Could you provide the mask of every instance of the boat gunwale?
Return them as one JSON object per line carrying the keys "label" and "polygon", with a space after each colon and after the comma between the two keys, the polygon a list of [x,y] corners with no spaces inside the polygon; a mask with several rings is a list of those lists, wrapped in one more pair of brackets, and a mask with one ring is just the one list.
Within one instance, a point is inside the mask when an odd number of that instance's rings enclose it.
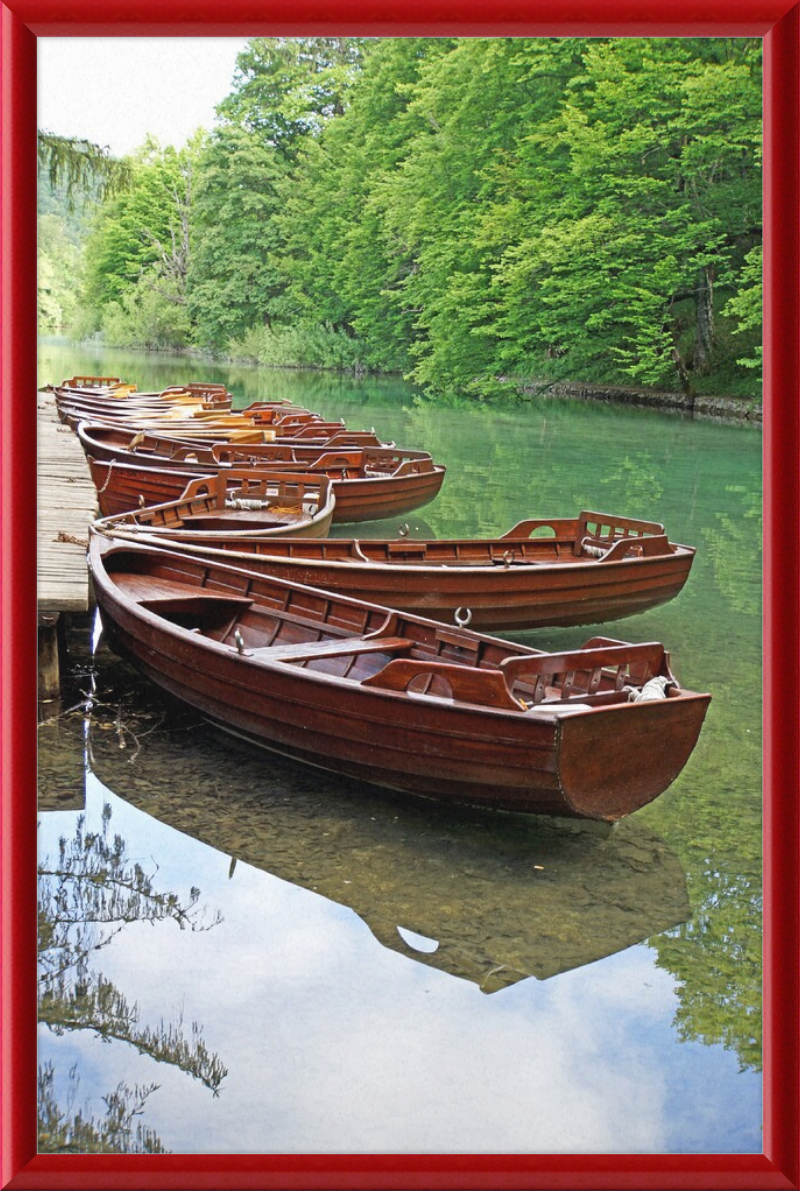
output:
{"label": "boat gunwale", "polygon": [[[173,467],[179,471],[182,464],[194,469],[202,464],[209,466],[209,473],[246,468],[269,467],[279,463],[285,468],[296,465],[312,471],[310,464],[322,465],[339,470],[345,463],[336,460],[346,455],[361,456],[360,461],[346,461],[346,466],[362,470],[376,457],[397,456],[397,469],[407,464],[431,464],[425,470],[408,473],[409,477],[423,476],[445,471],[445,465],[435,463],[430,452],[384,444],[347,447],[309,444],[304,446],[301,439],[296,445],[279,443],[239,444],[222,441],[201,445],[190,444],[182,451],[183,444],[178,440],[149,433],[149,427],[139,431],[131,427],[110,426],[84,418],[77,426],[76,432],[87,456],[104,461],[108,460],[98,450],[125,462],[140,466]],[[131,445],[140,433],[178,449],[163,455],[139,453]],[[306,454],[301,459],[271,459],[270,453],[278,450],[302,451]],[[363,479],[406,478],[387,471],[364,476],[345,477],[353,482]],[[195,455],[201,451],[210,457],[194,460],[176,457],[188,451]],[[111,434],[128,442],[109,441]],[[331,455],[331,460],[326,463],[325,455]],[[318,466],[316,470],[325,471],[326,467]],[[229,454],[234,458],[224,459]]]}
{"label": "boat gunwale", "polygon": [[[376,539],[354,538],[306,539],[277,534],[266,543],[250,534],[254,545],[265,545],[264,551],[231,551],[210,546],[203,548],[203,554],[246,569],[246,561],[251,557],[260,562],[308,567],[312,569],[341,568],[351,571],[370,571],[390,575],[407,568],[416,576],[440,577],[443,570],[457,572],[463,570],[474,576],[497,576],[505,572],[519,575],[548,572],[578,574],[585,570],[591,574],[614,574],[617,569],[647,566],[652,569],[658,564],[692,562],[697,548],[669,542],[671,548],[663,553],[628,557],[608,560],[577,555],[543,559],[514,559],[506,568],[501,559],[491,562],[464,559],[435,563],[426,559],[419,561],[405,557],[390,561],[354,556],[325,558],[305,557],[303,548],[336,548],[338,543],[351,547],[354,542],[363,547],[394,545],[407,540],[430,546],[458,547],[485,543],[488,550],[508,543],[503,537],[450,539]],[[173,546],[182,553],[192,548],[181,542],[169,543],[166,533],[151,545],[169,549]],[[270,554],[268,550],[276,544],[300,548],[298,553]],[[104,532],[103,522],[112,522],[115,516],[96,520],[93,527],[97,532]],[[148,531],[144,529],[135,536],[141,542]],[[227,538],[227,530],[213,536]],[[115,538],[123,535],[113,532],[106,535]],[[238,544],[246,544],[247,538],[243,535]],[[544,544],[551,540],[542,538]]]}

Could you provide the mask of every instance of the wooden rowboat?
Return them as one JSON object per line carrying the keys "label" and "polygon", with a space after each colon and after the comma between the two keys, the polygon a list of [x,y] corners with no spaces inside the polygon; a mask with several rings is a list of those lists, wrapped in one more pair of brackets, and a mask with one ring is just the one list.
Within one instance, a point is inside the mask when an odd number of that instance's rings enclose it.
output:
{"label": "wooden rowboat", "polygon": [[[217,423],[238,428],[247,425],[271,425],[280,421],[287,425],[323,421],[321,415],[282,399],[271,401],[257,401],[238,411],[231,411],[232,396],[223,385],[199,383],[170,387],[157,393],[138,393],[134,386],[124,385],[115,378],[95,377],[73,377],[70,381],[48,388],[55,393],[60,418],[75,428],[81,420],[140,428],[144,425],[164,426],[175,431],[174,422],[184,422],[193,428],[201,424],[207,428]],[[330,428],[343,428],[343,422],[325,423]],[[87,382],[83,387],[77,382]]]}
{"label": "wooden rowboat", "polygon": [[156,427],[178,425],[190,425],[210,412],[215,412],[216,417],[222,418],[222,412],[198,402],[158,407],[141,403],[137,406],[118,412],[101,403],[93,402],[70,403],[58,402],[57,409],[59,419],[73,430],[84,420],[115,426],[131,427],[137,429],[145,425]]}
{"label": "wooden rowboat", "polygon": [[[269,542],[209,534],[204,539],[202,553],[256,571],[449,622],[457,621],[491,631],[551,626],[597,624],[633,615],[677,597],[689,576],[695,549],[670,542],[661,524],[583,510],[577,518],[525,520],[495,539],[413,540],[328,539],[323,543],[271,537]],[[117,525],[125,533],[135,520],[139,534],[146,533],[146,510]],[[160,544],[170,549],[166,530]]]}
{"label": "wooden rowboat", "polygon": [[114,429],[130,435],[141,432],[188,443],[199,443],[207,445],[240,441],[262,443],[272,442],[277,438],[298,438],[324,439],[335,434],[346,433],[345,424],[341,421],[323,420],[316,415],[289,413],[281,417],[266,415],[262,413],[240,416],[235,412],[224,415],[206,416],[209,411],[201,409],[160,413],[156,411],[142,409],[139,413],[116,416],[100,410],[81,407],[60,408],[59,417],[75,431],[82,422],[90,423],[98,428]]}
{"label": "wooden rowboat", "polygon": [[97,376],[74,376],[48,388],[55,393],[56,397],[72,398],[82,396],[110,398],[125,401],[129,400],[156,399],[170,400],[185,397],[199,399],[211,403],[231,406],[231,395],[224,384],[211,382],[191,382],[186,385],[172,385],[163,390],[150,392],[140,392],[136,385],[122,381],[119,377]]}
{"label": "wooden rowboat", "polygon": [[[114,416],[125,416],[144,409],[165,410],[183,408],[188,410],[195,408],[222,413],[230,411],[232,404],[232,396],[223,385],[192,384],[184,386],[174,386],[159,392],[138,392],[135,386],[121,383],[115,386],[89,385],[82,387],[67,381],[59,385],[47,387],[54,393],[61,420],[66,420],[66,411],[75,409],[103,410]],[[75,380],[87,380],[92,378],[71,378]],[[106,378],[94,378],[99,381]]]}
{"label": "wooden rowboat", "polygon": [[190,483],[179,500],[123,514],[97,522],[95,527],[106,535],[116,533],[129,537],[147,536],[156,539],[167,535],[172,542],[195,547],[216,543],[221,532],[230,541],[246,540],[255,543],[276,535],[291,533],[302,537],[317,538],[326,536],[330,528],[335,506],[332,482],[325,476],[296,475],[276,473],[268,477],[246,470],[232,471],[228,474],[197,478]]}
{"label": "wooden rowboat", "polygon": [[225,431],[261,427],[293,427],[312,423],[325,425],[328,432],[344,428],[344,422],[323,420],[320,415],[299,407],[257,404],[238,411],[223,409],[197,401],[171,403],[158,401],[111,405],[103,400],[82,399],[78,401],[58,401],[57,406],[60,419],[74,429],[83,421],[120,428],[123,432],[134,432],[146,428],[156,431],[162,428],[173,433],[182,430],[195,432],[219,430],[218,440],[225,440]]}
{"label": "wooden rowboat", "polygon": [[327,475],[333,482],[336,504],[333,522],[359,522],[403,515],[432,501],[439,492],[445,473],[445,466],[434,464],[428,452],[401,451],[394,448],[359,448],[329,451],[319,447],[291,448],[270,444],[270,456],[258,455],[251,461],[252,446],[231,452],[230,460],[223,463],[208,451],[169,444],[170,455],[145,455],[140,459],[137,449],[104,451],[105,457],[95,458],[93,438],[82,424],[79,431],[98,493],[100,513],[104,516],[178,499],[191,479],[231,469],[253,468],[265,472],[300,472]]}
{"label": "wooden rowboat", "polygon": [[[369,457],[374,468],[385,455],[398,454],[416,459],[431,458],[427,453],[401,450],[392,443],[382,443],[372,431],[350,432],[340,423],[310,423],[298,428],[303,433],[285,435],[290,441],[282,442],[282,434],[257,442],[244,441],[225,442],[226,425],[216,421],[207,427],[201,422],[194,426],[175,428],[168,432],[84,421],[78,427],[78,437],[87,456],[96,459],[152,465],[164,465],[193,470],[200,474],[209,474],[226,466],[262,466],[291,463],[304,468],[318,461],[323,452],[317,438],[322,437],[325,452],[347,448],[335,466],[338,470],[361,463],[352,453],[362,448],[376,448],[376,454]],[[249,429],[258,432],[258,423]]]}
{"label": "wooden rowboat", "polygon": [[96,393],[126,395],[137,391],[137,387],[131,383],[125,382],[120,377],[106,376],[84,375],[65,379],[58,385],[49,385],[45,387],[57,395],[61,393]]}
{"label": "wooden rowboat", "polygon": [[[78,437],[87,455],[97,459],[111,459],[182,466],[187,463],[205,464],[205,475],[230,462],[240,462],[239,455],[229,456],[226,451],[246,449],[248,466],[316,458],[319,453],[319,442],[336,448],[346,443],[367,446],[395,446],[381,443],[373,431],[348,431],[342,422],[301,419],[284,419],[272,421],[237,421],[232,417],[223,421],[216,419],[208,424],[203,420],[184,422],[162,427],[136,426],[83,420],[77,427]],[[305,449],[305,454],[292,455],[293,448]]]}
{"label": "wooden rowboat", "polygon": [[383,787],[424,795],[443,801],[517,811],[615,820],[639,808],[663,792],[683,768],[697,740],[711,696],[682,690],[672,676],[664,647],[656,643],[633,645],[595,637],[580,650],[549,654],[370,604],[213,562],[143,546],[113,544],[94,532],[90,542],[90,563],[101,616],[116,646],[161,687],[237,735],[299,760]]}

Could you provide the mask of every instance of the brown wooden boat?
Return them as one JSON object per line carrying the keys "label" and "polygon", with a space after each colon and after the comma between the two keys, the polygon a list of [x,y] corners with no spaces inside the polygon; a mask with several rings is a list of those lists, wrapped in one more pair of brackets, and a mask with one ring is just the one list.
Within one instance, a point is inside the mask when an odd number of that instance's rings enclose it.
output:
{"label": "brown wooden boat", "polygon": [[74,376],[48,388],[55,393],[57,398],[62,397],[69,399],[85,395],[123,400],[194,398],[203,400],[207,402],[230,406],[232,397],[224,384],[212,382],[191,382],[186,385],[173,385],[159,391],[140,392],[135,384],[123,381],[119,377],[101,376]]}
{"label": "brown wooden boat", "polygon": [[141,431],[173,440],[210,445],[215,443],[246,442],[267,443],[279,438],[293,439],[298,437],[316,439],[346,432],[344,421],[323,420],[316,415],[288,413],[281,417],[266,415],[262,413],[239,416],[236,412],[208,417],[205,409],[161,413],[143,409],[137,413],[115,416],[98,409],[91,410],[83,407],[72,407],[59,410],[59,415],[75,432],[82,421],[131,434]]}
{"label": "brown wooden boat", "polygon": [[197,478],[190,483],[179,500],[153,506],[95,522],[98,532],[131,538],[144,535],[153,540],[167,535],[171,542],[196,548],[216,542],[219,534],[224,534],[226,540],[258,542],[272,536],[289,533],[311,538],[325,537],[330,529],[335,503],[332,482],[325,476],[296,475],[276,473],[267,477],[252,471],[231,470],[228,474]]}
{"label": "brown wooden boat", "polygon": [[[164,454],[153,452],[139,453],[139,448],[109,447],[107,435],[121,432],[81,425],[78,429],[98,493],[100,511],[104,517],[179,498],[190,479],[230,469],[255,468],[266,471],[301,472],[327,475],[333,481],[336,504],[333,522],[359,522],[403,515],[432,501],[439,492],[446,471],[443,465],[434,464],[429,453],[399,450],[391,447],[328,450],[318,447],[290,447],[272,444],[262,447],[225,448],[224,457],[215,455],[213,450],[183,446],[163,439]],[[130,444],[135,436],[127,432],[124,436]],[[94,456],[95,449],[101,450],[101,457]]]}
{"label": "brown wooden boat", "polygon": [[[184,386],[173,386],[159,392],[138,392],[136,386],[121,382],[112,386],[104,386],[99,383],[82,387],[71,382],[64,382],[60,385],[47,387],[55,394],[56,403],[62,420],[66,420],[66,411],[81,409],[107,411],[110,416],[125,416],[145,409],[159,411],[195,408],[218,413],[230,412],[232,404],[232,396],[223,385],[210,385],[194,383]],[[72,378],[72,381],[93,379],[89,378]],[[99,382],[110,378],[93,378]]]}
{"label": "brown wooden boat", "polygon": [[[303,467],[318,460],[322,452],[316,439],[323,438],[325,451],[338,450],[346,444],[349,451],[359,449],[352,445],[354,439],[365,448],[378,448],[382,451],[396,451],[395,443],[381,443],[373,431],[350,432],[340,423],[310,422],[296,428],[304,432],[298,437],[292,433],[286,436],[290,441],[283,442],[281,434],[271,437],[264,431],[260,441],[225,441],[226,425],[215,420],[210,426],[198,421],[197,425],[175,428],[170,432],[146,428],[139,430],[133,427],[84,421],[78,427],[78,437],[87,456],[96,459],[173,466],[207,475],[229,465],[266,466],[276,463],[297,463]],[[262,427],[255,424],[247,429],[257,438]],[[406,455],[425,455],[425,452],[401,452]],[[339,470],[348,465],[343,457]]]}
{"label": "brown wooden boat", "polygon": [[124,382],[120,377],[91,375],[83,375],[65,379],[58,385],[51,385],[46,387],[57,394],[62,391],[96,392],[100,391],[108,393],[129,392],[136,392],[136,386],[128,382]]}
{"label": "brown wooden boat", "polygon": [[202,422],[195,425],[161,425],[155,430],[147,426],[143,427],[143,432],[187,446],[213,447],[218,444],[258,444],[271,443],[288,446],[325,446],[328,450],[337,447],[374,446],[395,447],[395,443],[382,441],[374,430],[351,431],[341,422],[298,420],[287,418],[274,422],[268,429],[261,426],[218,428],[213,424],[208,426]]}
{"label": "brown wooden boat", "polygon": [[[171,406],[164,403],[162,409],[151,405],[141,404],[121,412],[114,411],[104,404],[86,402],[78,404],[74,403],[58,403],[57,410],[59,419],[75,431],[81,421],[90,421],[109,425],[118,425],[137,429],[145,425],[161,428],[176,425],[193,425],[195,420],[212,411],[212,407],[197,403]],[[222,417],[218,410],[217,416]]]}
{"label": "brown wooden boat", "polygon": [[232,733],[302,761],[380,786],[458,803],[517,811],[615,820],[646,804],[667,788],[685,765],[697,740],[711,696],[682,690],[672,676],[663,646],[593,638],[580,650],[549,654],[370,604],[213,562],[144,546],[112,544],[95,532],[89,546],[97,602],[116,647],[156,683]]}
{"label": "brown wooden boat", "polygon": [[325,420],[318,414],[300,407],[256,403],[236,412],[195,400],[169,402],[160,399],[110,403],[104,398],[82,398],[78,400],[58,400],[57,407],[60,419],[74,429],[83,421],[106,425],[132,431],[150,427],[155,433],[162,429],[174,434],[181,431],[218,431],[218,440],[224,441],[229,430],[260,428],[296,427],[314,423],[323,425],[329,433],[345,427],[342,421]]}
{"label": "brown wooden boat", "polygon": [[577,518],[525,520],[495,539],[417,540],[331,539],[321,543],[271,537],[269,542],[209,534],[204,539],[203,554],[252,570],[449,622],[469,623],[473,628],[493,631],[564,625],[597,624],[642,612],[671,600],[681,591],[691,570],[695,549],[670,542],[662,524],[583,510]]}
{"label": "brown wooden boat", "polygon": [[225,411],[230,409],[232,398],[228,392],[206,393],[202,390],[190,391],[189,388],[159,393],[138,393],[127,389],[119,390],[88,389],[84,390],[73,389],[56,386],[53,390],[58,405],[83,404],[90,405],[94,404],[118,412],[133,410],[141,406],[162,408],[190,404],[203,405]]}

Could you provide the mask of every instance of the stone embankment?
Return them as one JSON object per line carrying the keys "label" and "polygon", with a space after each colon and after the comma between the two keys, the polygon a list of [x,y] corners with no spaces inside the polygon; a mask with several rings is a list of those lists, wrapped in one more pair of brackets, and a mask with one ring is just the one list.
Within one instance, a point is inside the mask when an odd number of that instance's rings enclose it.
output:
{"label": "stone embankment", "polygon": [[541,397],[564,398],[620,404],[659,410],[670,410],[703,420],[720,420],[757,426],[762,426],[762,410],[760,402],[717,396],[698,395],[691,397],[681,392],[655,391],[650,389],[633,387],[617,387],[574,382],[540,383],[533,382],[525,385],[522,391],[527,395]]}

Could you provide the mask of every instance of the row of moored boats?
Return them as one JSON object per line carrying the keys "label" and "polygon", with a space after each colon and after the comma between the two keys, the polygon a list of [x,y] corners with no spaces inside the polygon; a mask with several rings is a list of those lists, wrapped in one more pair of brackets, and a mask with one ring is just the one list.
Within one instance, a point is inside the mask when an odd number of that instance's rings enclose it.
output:
{"label": "row of moored boats", "polygon": [[469,805],[612,820],[639,808],[665,790],[684,766],[698,738],[710,697],[680,688],[663,645],[593,637],[579,649],[550,653],[485,635],[489,631],[601,623],[643,611],[676,597],[688,578],[695,550],[670,541],[661,524],[586,510],[569,518],[526,518],[495,538],[415,540],[403,524],[392,539],[328,537],[330,525],[402,517],[436,498],[446,470],[425,451],[409,450],[288,402],[258,402],[236,411],[224,385],[193,384],[145,394],[113,377],[74,377],[53,388],[60,417],[76,431],[89,462],[101,515],[91,528],[89,558],[98,605],[112,643],[163,689],[187,702],[225,730],[293,758],[384,787]]}

